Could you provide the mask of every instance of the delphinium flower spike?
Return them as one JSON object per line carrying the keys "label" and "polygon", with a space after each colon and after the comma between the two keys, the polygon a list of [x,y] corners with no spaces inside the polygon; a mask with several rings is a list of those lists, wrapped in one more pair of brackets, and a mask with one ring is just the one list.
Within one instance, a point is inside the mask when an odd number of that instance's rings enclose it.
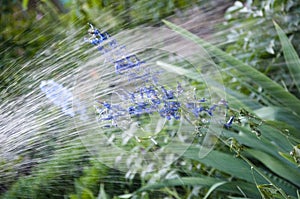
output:
{"label": "delphinium flower spike", "polygon": [[114,62],[115,64],[115,69],[117,73],[119,73],[124,70],[130,69],[131,68],[140,66],[140,65],[145,62],[143,62],[139,60],[136,56],[137,55],[129,55],[131,56],[127,56]]}
{"label": "delphinium flower spike", "polygon": [[[127,78],[129,91],[124,88],[126,94],[123,101],[116,105],[111,105],[105,102],[96,102],[98,110],[98,121],[111,121],[113,125],[111,126],[117,126],[118,118],[128,115],[132,118],[138,119],[143,115],[149,114],[150,115],[156,114],[166,120],[180,120],[181,117],[189,113],[193,118],[185,117],[191,125],[199,125],[199,121],[210,121],[221,108],[228,107],[227,103],[224,99],[210,106],[206,98],[197,99],[196,92],[195,90],[192,101],[188,101],[184,98],[186,90],[182,87],[181,82],[177,82],[177,86],[174,87],[161,84],[160,71],[153,69],[155,67],[148,66],[144,61],[140,60],[136,54],[130,54],[126,52],[112,36],[105,32],[101,32],[90,24],[89,34],[91,35],[89,42],[97,47],[101,54],[106,56],[115,71],[115,75],[120,76],[120,78]],[[228,122],[223,125],[227,128],[231,126],[234,116]],[[149,136],[149,138],[153,143],[157,142],[152,140]],[[140,140],[137,136],[135,140]]]}
{"label": "delphinium flower spike", "polygon": [[[118,42],[106,32],[101,32],[96,28],[93,25],[89,24],[90,26],[89,33],[90,37],[88,40],[90,44],[97,46],[97,48],[100,52],[110,63],[114,65],[116,73],[122,75],[127,76],[129,82],[135,79],[137,79],[146,81],[152,78],[154,82],[156,78],[154,73],[151,75],[149,68],[145,67],[144,66],[141,70],[140,66],[146,62],[140,60],[135,54],[130,55],[126,51],[124,46],[120,46]],[[130,70],[134,68],[136,70]]]}

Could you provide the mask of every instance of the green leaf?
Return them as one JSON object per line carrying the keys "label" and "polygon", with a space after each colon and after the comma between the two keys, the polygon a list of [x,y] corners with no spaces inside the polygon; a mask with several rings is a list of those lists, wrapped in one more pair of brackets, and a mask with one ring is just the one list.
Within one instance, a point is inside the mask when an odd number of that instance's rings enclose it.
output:
{"label": "green leaf", "polygon": [[237,140],[239,144],[241,144],[245,146],[261,150],[262,151],[266,152],[275,156],[278,155],[278,154],[274,147],[274,144],[273,144],[268,140],[264,137],[264,133],[262,133],[262,135],[259,140],[257,137],[257,136],[248,129],[244,127],[234,126],[234,129],[238,130],[239,132],[238,134],[224,129],[222,133],[222,135],[226,138],[233,138]]}
{"label": "green leaf", "polygon": [[272,185],[268,184],[263,184],[265,185],[259,185],[257,186],[260,191],[261,195],[262,193],[262,198],[265,199],[273,198],[276,199],[288,199],[288,197],[279,193],[277,189]]}
{"label": "green leaf", "polygon": [[28,6],[29,0],[23,0],[22,2],[22,6],[23,10],[27,10]]}
{"label": "green leaf", "polygon": [[99,194],[97,198],[100,199],[108,199],[108,198],[105,192],[104,188],[104,184],[102,184],[101,183],[100,188]]}
{"label": "green leaf", "polygon": [[267,167],[275,173],[280,176],[294,183],[295,185],[300,186],[300,180],[299,182],[300,176],[300,169],[293,167],[289,166],[288,164],[284,164],[284,162],[283,161],[273,157],[272,156],[268,154],[257,150],[251,149],[247,149],[246,152],[250,154],[254,157],[260,161]]}
{"label": "green leaf", "polygon": [[280,155],[287,160],[297,166],[298,166],[296,162],[294,160],[292,156],[288,153],[279,152]]}
{"label": "green leaf", "polygon": [[222,181],[224,182],[220,182],[216,183],[212,186],[210,188],[206,194],[203,199],[207,199],[212,192],[220,186],[226,183],[227,182]]}
{"label": "green leaf", "polygon": [[290,74],[298,90],[299,93],[300,91],[300,60],[298,55],[296,51],[292,45],[288,38],[284,32],[275,21],[273,21],[281,43],[284,55]]}
{"label": "green leaf", "polygon": [[[280,122],[283,122],[295,128],[296,129],[300,129],[300,124],[299,122],[300,118],[297,116],[292,114],[291,115],[289,111],[280,107],[268,106],[270,107],[264,107],[259,109],[255,111],[255,114],[264,120],[268,120]],[[300,139],[300,136],[298,132],[292,134],[294,137]]]}
{"label": "green leaf", "polygon": [[200,177],[185,177],[173,179],[170,179],[159,182],[153,183],[155,184],[150,184],[143,187],[136,191],[135,194],[156,189],[161,189],[166,187],[183,186],[195,186],[200,185],[206,187],[210,187],[211,185],[211,190],[209,194],[218,187],[220,191],[224,191],[228,193],[239,194],[241,194],[240,190],[242,190],[250,197],[257,198],[259,197],[259,193],[257,190],[255,185],[250,183],[238,180],[231,182],[222,181],[212,177],[202,176]]}
{"label": "green leaf", "polygon": [[221,181],[214,178],[204,176],[200,178],[196,177],[185,177],[167,180],[166,180],[152,184],[147,185],[138,190],[137,193],[145,191],[154,189],[158,189],[166,187],[180,186],[189,185],[198,185],[207,186],[211,186],[216,183],[218,183]]}
{"label": "green leaf", "polygon": [[300,139],[298,138],[299,136],[299,132],[297,128],[295,128],[288,124],[284,122],[273,120],[266,120],[263,122],[268,125],[281,131],[286,137],[287,138],[289,138],[289,140],[294,141],[296,143],[300,143]]}
{"label": "green leaf", "polygon": [[[272,145],[272,148],[269,150],[271,150],[275,153],[277,157],[281,157],[278,155],[278,151],[284,150],[282,151],[288,151],[291,149],[291,145],[289,141],[289,138],[279,130],[269,125],[268,125],[263,124],[256,128],[261,132],[261,135],[263,136],[260,137],[263,142],[263,144],[266,143],[268,143]],[[270,146],[266,144],[268,147]],[[257,149],[259,148],[254,148]],[[272,155],[275,156],[274,154]]]}
{"label": "green leaf", "polygon": [[[184,37],[193,41],[205,49],[210,55],[215,57],[226,63],[238,71],[242,75],[244,75],[246,82],[248,78],[249,79],[262,87],[270,95],[275,99],[279,101],[283,106],[287,108],[292,112],[298,115],[300,114],[300,100],[287,91],[282,87],[272,80],[265,75],[254,68],[246,64],[218,48],[203,40],[197,36],[182,28],[177,26],[174,24],[164,20],[162,21],[173,30],[178,33]],[[221,67],[220,65],[217,66]]]}
{"label": "green leaf", "polygon": [[118,196],[118,197],[122,199],[127,199],[132,197],[134,195],[132,194],[126,194]]}
{"label": "green leaf", "polygon": [[251,199],[247,197],[248,198],[244,197],[236,197],[228,196],[229,199]]}
{"label": "green leaf", "polygon": [[[198,153],[199,149],[196,147],[191,147],[184,153],[184,157],[195,160],[199,161],[199,162],[217,169],[237,177],[237,178],[245,180],[249,182],[253,182],[253,178],[251,169],[249,165],[245,162],[242,160],[237,158],[233,155],[231,155],[217,151],[214,150],[209,153],[206,157],[202,159],[198,157]],[[260,176],[255,176],[258,182],[261,183],[266,183],[266,181]]]}
{"label": "green leaf", "polygon": [[[254,178],[258,184],[265,184],[267,183],[265,179],[252,170],[249,164],[245,162],[245,161],[235,157],[235,156],[214,150],[209,153],[205,158],[199,158],[198,153],[200,148],[192,146],[182,155],[186,158],[192,159],[197,161],[208,166],[210,166],[220,171],[222,171],[229,174],[238,179],[242,179],[248,182],[253,183],[254,183]],[[282,187],[283,190],[289,194],[293,195],[294,193],[295,187],[291,185],[283,180],[276,182],[278,186]],[[285,186],[288,184],[290,186]],[[226,186],[225,184],[224,187]]]}

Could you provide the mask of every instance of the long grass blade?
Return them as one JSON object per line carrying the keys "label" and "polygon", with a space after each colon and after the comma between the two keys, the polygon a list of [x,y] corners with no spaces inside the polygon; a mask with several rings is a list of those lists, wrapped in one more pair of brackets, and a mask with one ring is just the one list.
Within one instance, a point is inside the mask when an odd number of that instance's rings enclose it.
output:
{"label": "long grass blade", "polygon": [[282,46],[284,56],[291,76],[298,90],[299,93],[300,91],[300,60],[298,55],[288,38],[284,32],[276,22],[273,22],[275,26],[277,32]]}
{"label": "long grass blade", "polygon": [[204,176],[200,176],[202,177],[185,177],[166,180],[152,184],[151,184],[144,186],[135,192],[135,194],[141,193],[141,192],[154,190],[161,189],[166,187],[183,186],[199,186],[199,185],[207,188],[211,186],[211,189],[214,190],[219,186],[218,190],[222,191],[226,191],[235,194],[241,194],[239,189],[241,189],[249,196],[253,198],[255,198],[259,197],[259,194],[255,187],[255,185],[250,183],[238,180],[233,182],[228,181],[222,181],[215,178]]}
{"label": "long grass blade", "polygon": [[295,185],[300,186],[300,183],[299,178],[300,180],[300,175],[299,168],[296,168],[296,166],[293,168],[286,164],[282,164],[282,163],[279,159],[275,158],[268,154],[257,150],[251,149],[247,149],[246,151],[254,157],[262,162],[267,167],[278,175],[294,183]]}
{"label": "long grass blade", "polygon": [[203,199],[207,199],[212,192],[220,186],[221,186],[227,182],[223,181],[221,182],[219,182],[210,187],[210,188],[206,194],[203,198]]}
{"label": "long grass blade", "polygon": [[[184,153],[184,157],[198,161],[201,163],[206,165],[215,168],[220,171],[231,174],[234,177],[238,179],[242,179],[248,182],[253,183],[253,177],[255,178],[258,184],[265,184],[267,183],[263,176],[260,175],[256,173],[253,174],[253,173],[250,166],[246,162],[231,155],[221,152],[214,150],[209,153],[205,158],[201,159],[198,156],[198,152],[196,151],[200,150],[196,147],[191,147]],[[295,188],[294,186],[290,184],[290,186],[286,186],[287,182],[283,180],[279,180],[281,181],[276,181],[276,185],[283,188],[283,190],[289,194],[294,195],[295,193]],[[221,187],[226,186],[225,184]]]}

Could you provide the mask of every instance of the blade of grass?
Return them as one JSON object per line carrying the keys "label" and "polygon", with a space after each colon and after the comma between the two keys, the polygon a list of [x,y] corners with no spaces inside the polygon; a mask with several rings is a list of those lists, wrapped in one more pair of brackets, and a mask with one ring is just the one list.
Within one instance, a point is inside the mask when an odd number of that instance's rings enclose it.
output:
{"label": "blade of grass", "polygon": [[[140,192],[148,191],[165,188],[165,187],[184,186],[197,186],[210,187],[211,185],[211,189],[214,185],[218,185],[220,192],[221,191],[232,192],[230,193],[237,194],[241,194],[239,188],[243,190],[247,195],[253,198],[255,198],[259,197],[259,193],[256,189],[255,185],[250,183],[238,180],[233,182],[228,182],[219,180],[215,178],[204,176],[200,176],[202,177],[185,177],[173,179],[166,180],[152,184],[147,185],[141,188],[135,192],[135,194],[142,193]],[[220,187],[219,187],[220,185],[224,185]],[[214,189],[216,188],[215,186]]]}
{"label": "blade of grass", "polygon": [[223,181],[221,182],[215,183],[214,185],[210,187],[210,188],[206,194],[203,198],[203,199],[207,199],[212,192],[220,186],[226,183],[227,182]]}
{"label": "blade of grass", "polygon": [[285,153],[279,152],[280,155],[285,159],[296,166],[298,166],[299,168],[299,166],[294,159],[290,154],[291,153]]}
{"label": "blade of grass", "polygon": [[174,24],[164,20],[162,21],[173,30],[181,35],[186,38],[193,41],[205,49],[211,55],[218,58],[227,63],[238,71],[245,76],[245,80],[250,78],[251,80],[259,85],[267,91],[271,95],[280,102],[283,106],[288,108],[292,112],[298,115],[300,114],[300,100],[298,99],[279,85],[263,74],[254,68],[245,64],[241,61],[230,55],[226,53],[220,49],[201,39],[197,36],[186,30]]}
{"label": "blade of grass", "polygon": [[286,35],[282,29],[280,27],[274,20],[273,22],[274,24],[280,40],[282,47],[284,56],[291,76],[298,90],[299,93],[300,91],[300,60],[297,53]]}
{"label": "blade of grass", "polygon": [[300,182],[299,181],[300,177],[300,173],[298,168],[296,168],[296,166],[293,168],[287,165],[288,164],[283,164],[281,160],[278,159],[271,156],[270,155],[260,151],[252,149],[248,149],[245,151],[260,161],[267,167],[278,175],[288,180],[298,186],[300,186]]}
{"label": "blade of grass", "polygon": [[234,125],[233,128],[234,129],[238,130],[239,132],[238,134],[224,129],[222,133],[222,136],[229,139],[232,138],[236,139],[238,142],[238,143],[248,147],[254,148],[265,152],[270,154],[274,156],[279,156],[276,149],[272,143],[264,137],[263,133],[259,139],[258,139],[256,135],[249,130],[243,127],[239,127],[236,125]]}
{"label": "blade of grass", "polygon": [[[240,159],[234,157],[234,155],[231,155],[214,150],[209,153],[205,158],[201,159],[198,157],[198,153],[199,149],[196,147],[191,147],[184,153],[184,157],[198,161],[208,166],[210,166],[224,172],[241,179],[245,180],[249,182],[253,182],[252,179],[252,175],[250,166],[245,162]],[[259,183],[266,183],[266,182],[262,177],[257,175],[256,178],[257,179]]]}
{"label": "blade of grass", "polygon": [[[255,111],[255,114],[259,116],[261,118],[265,120],[277,121],[278,122],[283,122],[287,125],[289,125],[295,128],[296,129],[300,129],[300,125],[299,122],[300,118],[294,115],[291,115],[287,110],[280,108],[282,107],[276,107],[271,106],[267,107],[264,107]],[[296,138],[300,139],[300,135],[296,133],[293,136]],[[277,125],[281,127],[283,126],[281,125]]]}
{"label": "blade of grass", "polygon": [[[226,173],[231,174],[234,178],[246,180],[248,182],[254,183],[253,181],[253,177],[255,178],[258,184],[264,184],[270,183],[266,181],[266,176],[262,174],[259,168],[256,168],[257,173],[256,171],[253,175],[252,168],[256,167],[248,160],[244,157],[241,159],[237,158],[234,156],[218,151],[214,150],[209,153],[205,158],[201,159],[198,157],[198,153],[199,149],[196,147],[192,146],[182,155],[186,158],[192,159],[197,161],[208,166],[210,166]],[[294,195],[295,186],[286,186],[287,182],[283,180],[276,181],[276,186],[282,187],[283,190],[289,194]]]}

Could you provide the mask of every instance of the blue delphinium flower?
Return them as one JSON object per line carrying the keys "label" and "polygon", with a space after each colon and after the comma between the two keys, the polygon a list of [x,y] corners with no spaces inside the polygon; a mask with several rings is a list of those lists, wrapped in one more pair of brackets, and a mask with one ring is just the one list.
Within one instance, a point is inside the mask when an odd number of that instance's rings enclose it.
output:
{"label": "blue delphinium flower", "polygon": [[90,25],[90,29],[88,30],[89,34],[93,37],[90,38],[90,43],[94,45],[96,45],[100,44],[104,41],[108,39],[110,37],[108,33],[107,32],[103,33],[101,33],[98,29],[94,28],[92,24],[88,24]]}
{"label": "blue delphinium flower", "polygon": [[176,120],[180,119],[179,109],[180,107],[180,103],[175,101],[164,101],[164,105],[162,109],[159,110],[159,112],[161,116],[167,118],[165,119],[170,120],[172,117],[176,119]]}
{"label": "blue delphinium flower", "polygon": [[192,112],[195,117],[199,117],[201,113],[201,112],[206,111],[206,108],[205,108],[203,103],[207,101],[205,100],[207,99],[203,98],[199,100],[196,100],[196,102],[189,102],[185,104],[186,108]]}
{"label": "blue delphinium flower", "polygon": [[117,73],[119,73],[124,70],[130,69],[131,68],[140,66],[140,65],[145,62],[143,62],[139,60],[136,56],[137,55],[130,55],[132,56],[127,56],[124,58],[118,60],[114,62],[115,64],[115,69]]}
{"label": "blue delphinium flower", "polygon": [[180,117],[180,115],[179,111],[181,104],[177,100],[175,97],[174,92],[173,90],[167,90],[162,86],[161,85],[161,90],[163,94],[162,99],[163,103],[163,107],[159,110],[160,115],[163,117],[164,117],[169,120],[174,117],[177,121]]}
{"label": "blue delphinium flower", "polygon": [[213,105],[207,110],[205,111],[211,116],[213,116],[213,111],[215,111],[215,110],[218,105],[215,104]]}
{"label": "blue delphinium flower", "polygon": [[144,86],[146,87],[140,87],[137,91],[133,93],[129,93],[130,97],[131,100],[134,104],[128,108],[130,114],[133,115],[138,115],[138,116],[145,113],[151,113],[155,112],[158,107],[159,103],[160,105],[160,100],[158,97],[158,95],[154,88],[152,86],[148,87]]}
{"label": "blue delphinium flower", "polygon": [[[103,54],[110,52],[119,48],[119,51],[115,52],[116,53],[120,53],[120,48],[123,48],[118,45],[118,44],[116,40],[112,39],[106,44],[102,43],[112,37],[106,32],[102,33],[97,29],[92,26],[94,25],[88,24],[90,25],[89,34],[92,36],[89,38],[89,42],[94,45],[97,46],[98,50]],[[136,56],[137,55],[130,55],[130,56],[122,54],[120,55],[121,54],[117,55],[122,58],[116,60],[112,59],[111,60],[112,55],[108,55],[110,61],[114,63],[115,67],[116,73],[120,73],[120,72],[131,68],[140,66],[143,62],[139,60]]]}
{"label": "blue delphinium flower", "polygon": [[231,127],[235,117],[233,116],[231,116],[228,121],[228,122],[224,124],[224,127],[228,129]]}
{"label": "blue delphinium flower", "polygon": [[187,104],[185,105],[187,109],[191,110],[191,111],[194,115],[195,117],[199,117],[201,112],[205,110],[205,109],[201,104],[199,107],[198,103],[194,103],[190,102],[189,103],[185,103]]}
{"label": "blue delphinium flower", "polygon": [[[152,68],[146,66],[140,67],[144,62],[139,60],[136,55],[128,55],[124,54],[107,55],[113,57],[109,59],[115,68],[116,74],[121,75],[125,75],[128,79],[129,82],[137,82],[138,79],[142,81],[142,86],[136,88],[136,91],[132,92],[128,92],[128,96],[125,98],[130,101],[128,107],[120,107],[112,106],[107,103],[102,103],[102,107],[100,116],[100,120],[110,120],[115,121],[120,116],[127,114],[131,116],[139,116],[143,114],[148,114],[159,113],[160,116],[169,120],[173,118],[177,120],[181,118],[181,103],[178,99],[182,95],[184,91],[179,81],[175,90],[168,90],[162,85],[160,85],[158,77],[159,71],[153,71]],[[102,33],[90,24],[90,28],[89,32],[91,36],[90,43],[97,46],[102,55],[113,50],[114,50],[114,53],[118,53],[117,49],[121,48],[116,41],[107,33]],[[218,104],[214,104],[208,108],[205,97],[195,102],[189,102],[185,104],[186,109],[184,110],[191,112],[197,119],[205,115],[201,114],[204,113],[212,118],[217,107],[221,109],[222,106],[228,107],[226,100],[221,100]],[[149,86],[145,86],[146,84],[151,83],[150,80],[157,87]],[[232,121],[224,124],[230,126]]]}
{"label": "blue delphinium flower", "polygon": [[182,94],[184,91],[181,84],[178,82],[177,83],[177,89],[176,87],[177,94],[178,96]]}
{"label": "blue delphinium flower", "polygon": [[146,113],[152,113],[153,111],[150,104],[146,102],[139,102],[134,105],[129,107],[128,110],[129,114],[139,116]]}
{"label": "blue delphinium flower", "polygon": [[113,105],[109,103],[105,102],[96,102],[98,103],[94,105],[96,109],[97,113],[99,117],[98,119],[101,120],[116,120],[120,117],[126,115],[127,111],[122,107],[119,105]]}
{"label": "blue delphinium flower", "polygon": [[169,99],[174,99],[174,92],[171,90],[166,90],[162,85],[161,88],[164,95],[164,99],[168,100]]}

